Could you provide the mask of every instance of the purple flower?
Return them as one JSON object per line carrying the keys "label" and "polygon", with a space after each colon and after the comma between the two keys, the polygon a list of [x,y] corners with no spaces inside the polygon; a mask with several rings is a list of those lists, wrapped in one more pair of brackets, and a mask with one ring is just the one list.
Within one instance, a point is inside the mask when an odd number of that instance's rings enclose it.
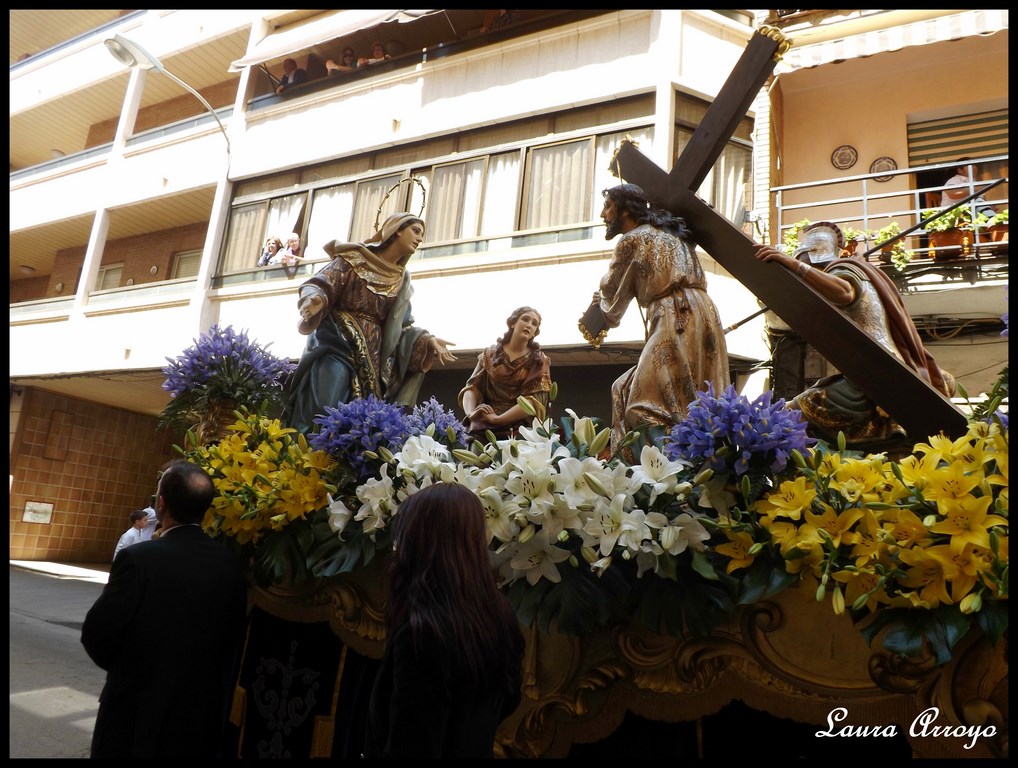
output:
{"label": "purple flower", "polygon": [[227,399],[256,410],[265,399],[275,406],[281,406],[283,401],[283,385],[295,366],[290,360],[269,354],[266,347],[249,339],[246,331],[236,332],[231,325],[222,329],[217,324],[212,326],[177,358],[166,358],[169,364],[161,370],[166,377],[162,386],[173,398],[161,415],[162,422],[168,424],[186,422],[193,414],[202,412],[215,402]]}
{"label": "purple flower", "polygon": [[784,470],[792,450],[804,451],[805,447],[817,441],[806,434],[807,425],[798,410],[787,407],[783,398],[772,404],[773,393],[769,390],[752,402],[737,393],[732,384],[719,396],[715,396],[713,385],[708,383],[708,390],[699,392],[697,399],[689,408],[685,419],[674,427],[666,440],[664,449],[669,460],[684,459],[696,466],[705,464],[717,473],[733,472],[736,476],[766,469],[776,473]]}
{"label": "purple flower", "polygon": [[448,427],[452,427],[455,435],[455,443],[466,444],[466,433],[461,421],[453,412],[448,410],[432,396],[427,402],[417,405],[408,418],[408,424],[411,434],[419,435],[425,433],[430,425],[434,424],[434,439],[444,444],[449,442],[447,433]]}
{"label": "purple flower", "polygon": [[411,432],[408,418],[400,407],[378,399],[373,394],[365,398],[358,398],[337,407],[325,407],[325,413],[313,419],[322,428],[307,439],[312,448],[324,451],[336,460],[349,466],[357,476],[360,482],[376,475],[380,463],[363,455],[366,450],[377,453],[380,446],[394,452],[400,450]]}

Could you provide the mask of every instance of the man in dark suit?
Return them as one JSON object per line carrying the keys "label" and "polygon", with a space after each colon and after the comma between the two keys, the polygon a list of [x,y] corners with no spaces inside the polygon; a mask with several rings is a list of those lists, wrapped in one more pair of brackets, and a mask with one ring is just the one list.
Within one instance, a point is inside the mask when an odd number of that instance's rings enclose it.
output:
{"label": "man in dark suit", "polygon": [[289,87],[302,83],[307,82],[308,78],[307,73],[304,69],[298,67],[296,60],[288,58],[283,61],[284,74],[280,80],[275,93],[280,94]]}
{"label": "man in dark suit", "polygon": [[94,729],[91,751],[92,758],[150,758],[223,757],[224,730],[239,667],[245,627],[247,603],[245,578],[240,561],[221,544],[206,535],[199,526],[216,493],[211,478],[196,464],[178,460],[170,465],[159,480],[155,509],[163,531],[159,538],[123,549],[113,561],[108,583],[85,617],[80,640],[91,659],[107,672]]}

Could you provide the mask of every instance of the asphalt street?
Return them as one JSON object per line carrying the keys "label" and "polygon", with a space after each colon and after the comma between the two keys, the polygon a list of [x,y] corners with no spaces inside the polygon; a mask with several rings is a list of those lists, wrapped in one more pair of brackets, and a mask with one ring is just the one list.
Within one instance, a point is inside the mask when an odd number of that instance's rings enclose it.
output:
{"label": "asphalt street", "polygon": [[10,561],[10,758],[87,758],[99,695],[106,674],[88,658],[80,642],[80,630],[85,614],[102,590],[108,574],[91,566],[80,567],[38,562]]}

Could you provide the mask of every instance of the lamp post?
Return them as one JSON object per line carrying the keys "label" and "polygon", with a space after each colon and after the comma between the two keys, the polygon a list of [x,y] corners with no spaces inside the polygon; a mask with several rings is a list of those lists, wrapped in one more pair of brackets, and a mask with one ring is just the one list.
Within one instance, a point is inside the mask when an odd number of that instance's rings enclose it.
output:
{"label": "lamp post", "polygon": [[151,54],[138,44],[116,33],[112,38],[105,39],[104,44],[111,54],[121,63],[130,68],[136,67],[145,70],[153,69],[170,78],[195,96],[214,117],[227,143],[228,155],[230,151],[230,140],[223,124],[215,110],[198,91],[182,80],[165,69],[157,57]]}

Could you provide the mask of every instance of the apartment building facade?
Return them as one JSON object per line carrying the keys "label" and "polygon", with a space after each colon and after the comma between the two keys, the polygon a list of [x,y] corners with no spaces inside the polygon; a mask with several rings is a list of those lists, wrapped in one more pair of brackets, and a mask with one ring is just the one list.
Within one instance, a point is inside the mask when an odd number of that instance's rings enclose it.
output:
{"label": "apartment building facade", "polygon": [[[420,393],[453,407],[480,349],[494,342],[515,306],[534,305],[543,315],[540,341],[551,358],[560,396],[552,408],[608,418],[610,383],[637,359],[645,333],[635,307],[597,350],[584,341],[576,325],[612,255],[599,216],[611,155],[626,136],[663,169],[670,169],[755,31],[763,23],[783,29],[794,45],[736,129],[698,194],[754,239],[774,241],[803,216],[871,229],[893,216],[909,223],[957,156],[980,158],[985,175],[1007,177],[1007,12],[995,11],[765,11],[697,10],[522,11],[513,25],[481,32],[486,12],[448,9],[428,11],[12,11],[10,203],[11,558],[91,561],[108,559],[130,511],[145,504],[178,436],[156,430],[156,416],[167,401],[159,368],[214,323],[242,328],[277,354],[297,359],[303,347],[296,308],[297,286],[328,261],[322,246],[331,240],[365,240],[388,213],[412,209],[427,221],[426,241],[411,262],[416,323],[455,343],[457,363],[429,374]],[[1007,359],[998,321],[1006,306],[1006,251],[976,250],[975,257],[951,261],[917,258],[900,278],[906,301],[930,342],[945,341],[934,353],[974,394],[985,390]],[[775,338],[788,332],[738,280],[702,251],[709,289],[727,327],[732,381],[749,396],[772,387]],[[256,266],[266,236],[299,236],[305,261],[294,271]],[[824,363],[802,346],[784,343],[783,369],[799,368],[792,385],[823,374]],[[347,47],[364,56],[379,39],[391,58],[347,72],[326,69]],[[294,58],[308,73],[308,82],[276,92],[285,58]],[[1006,207],[1006,181],[991,192],[998,207]]]}

